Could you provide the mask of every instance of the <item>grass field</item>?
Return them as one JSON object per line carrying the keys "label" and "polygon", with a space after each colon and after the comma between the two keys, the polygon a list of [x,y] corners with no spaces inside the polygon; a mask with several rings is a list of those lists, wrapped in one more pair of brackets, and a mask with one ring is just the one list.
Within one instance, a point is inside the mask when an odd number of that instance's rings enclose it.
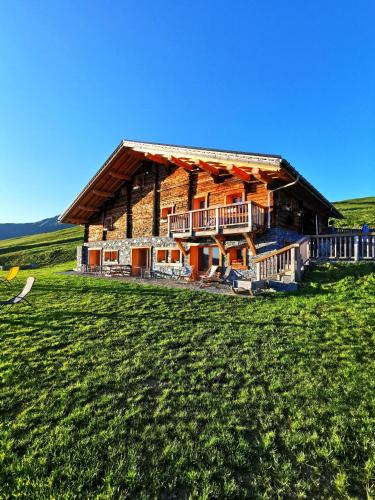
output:
{"label": "grass field", "polygon": [[[56,274],[72,264],[34,271],[37,281],[32,296],[35,307],[20,306],[0,313],[0,462],[0,497],[41,498],[325,498],[370,498],[375,495],[374,418],[374,310],[375,268],[370,264],[325,266],[309,272],[299,293],[252,299],[239,298]],[[24,271],[13,288],[18,290],[30,271]],[[10,294],[6,287],[0,289],[2,298]]]}
{"label": "grass field", "polygon": [[335,220],[335,226],[340,227],[361,228],[365,221],[371,228],[375,228],[375,197],[368,197],[364,198],[361,198],[333,203],[345,218],[341,220]]}
{"label": "grass field", "polygon": [[0,240],[0,265],[20,265],[36,263],[39,266],[46,266],[66,262],[75,258],[76,252],[76,247],[83,241],[83,228],[78,226],[64,230],[30,236],[9,239],[7,240]]}

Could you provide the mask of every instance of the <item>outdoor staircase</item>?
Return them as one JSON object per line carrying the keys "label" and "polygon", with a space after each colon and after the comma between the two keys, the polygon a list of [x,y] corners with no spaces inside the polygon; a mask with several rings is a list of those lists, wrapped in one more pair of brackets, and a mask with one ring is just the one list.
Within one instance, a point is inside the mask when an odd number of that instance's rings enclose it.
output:
{"label": "outdoor staircase", "polygon": [[362,260],[375,261],[375,233],[362,233],[345,233],[305,236],[293,244],[254,259],[256,278],[253,285],[255,287],[257,283],[266,283],[272,288],[285,291],[296,289],[306,268],[313,262],[332,261],[356,262]]}

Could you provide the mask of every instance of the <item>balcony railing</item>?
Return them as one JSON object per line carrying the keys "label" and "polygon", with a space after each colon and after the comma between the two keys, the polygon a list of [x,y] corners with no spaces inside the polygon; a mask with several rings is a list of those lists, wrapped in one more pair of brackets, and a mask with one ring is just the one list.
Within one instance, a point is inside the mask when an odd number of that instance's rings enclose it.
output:
{"label": "balcony railing", "polygon": [[253,231],[265,227],[265,209],[255,203],[250,201],[215,207],[211,207],[177,214],[172,214],[168,215],[168,233],[171,235],[185,235],[192,236],[201,233],[213,233],[217,234],[244,231]]}

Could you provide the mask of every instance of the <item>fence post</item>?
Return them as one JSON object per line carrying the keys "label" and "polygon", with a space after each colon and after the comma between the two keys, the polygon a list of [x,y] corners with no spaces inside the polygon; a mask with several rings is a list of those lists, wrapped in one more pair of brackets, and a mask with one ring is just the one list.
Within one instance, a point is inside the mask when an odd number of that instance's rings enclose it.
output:
{"label": "fence post", "polygon": [[193,229],[193,214],[190,210],[189,215],[189,229],[190,235],[192,235]]}
{"label": "fence post", "polygon": [[170,216],[168,213],[168,229],[167,231],[168,237],[171,237],[170,224]]}
{"label": "fence post", "polygon": [[359,261],[360,260],[359,251],[359,236],[354,236],[354,259],[355,261]]}
{"label": "fence post", "polygon": [[296,260],[295,277],[295,281],[300,281],[301,278],[302,262],[300,250],[300,247],[296,247],[295,250]]}
{"label": "fence post", "polygon": [[215,210],[216,226],[216,234],[219,234],[219,208],[216,208]]}
{"label": "fence post", "polygon": [[256,279],[258,282],[261,278],[261,263],[259,262],[255,264],[256,268]]}
{"label": "fence post", "polygon": [[250,201],[248,205],[248,226],[250,233],[252,230],[252,202]]}
{"label": "fence post", "polygon": [[293,247],[291,249],[291,277],[292,281],[296,281],[296,249],[297,248]]}

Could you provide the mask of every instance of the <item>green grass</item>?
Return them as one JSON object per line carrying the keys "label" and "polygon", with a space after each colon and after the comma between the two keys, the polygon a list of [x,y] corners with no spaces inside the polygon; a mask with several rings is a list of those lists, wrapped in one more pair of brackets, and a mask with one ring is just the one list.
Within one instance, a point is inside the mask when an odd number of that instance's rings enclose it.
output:
{"label": "green grass", "polygon": [[76,247],[82,243],[83,239],[83,227],[75,227],[53,232],[39,234],[30,236],[14,238],[5,240],[0,240],[0,265],[22,265],[35,263],[39,266],[47,266],[64,262],[74,259],[76,254]]}
{"label": "green grass", "polygon": [[334,225],[337,227],[361,228],[365,222],[369,224],[370,228],[375,228],[375,197],[368,197],[364,198],[361,198],[343,201],[334,203],[335,207],[341,212],[345,219],[339,220],[334,219]]}
{"label": "green grass", "polygon": [[[70,264],[33,272],[38,279],[31,297],[36,307],[17,306],[0,314],[0,497],[41,498],[319,498],[369,498],[375,494],[374,419],[374,307],[375,273],[374,264],[327,265],[308,272],[301,290],[297,294],[248,299],[56,274]],[[18,290],[29,272],[24,271],[13,288]],[[0,292],[3,298],[11,293],[5,286]]]}

